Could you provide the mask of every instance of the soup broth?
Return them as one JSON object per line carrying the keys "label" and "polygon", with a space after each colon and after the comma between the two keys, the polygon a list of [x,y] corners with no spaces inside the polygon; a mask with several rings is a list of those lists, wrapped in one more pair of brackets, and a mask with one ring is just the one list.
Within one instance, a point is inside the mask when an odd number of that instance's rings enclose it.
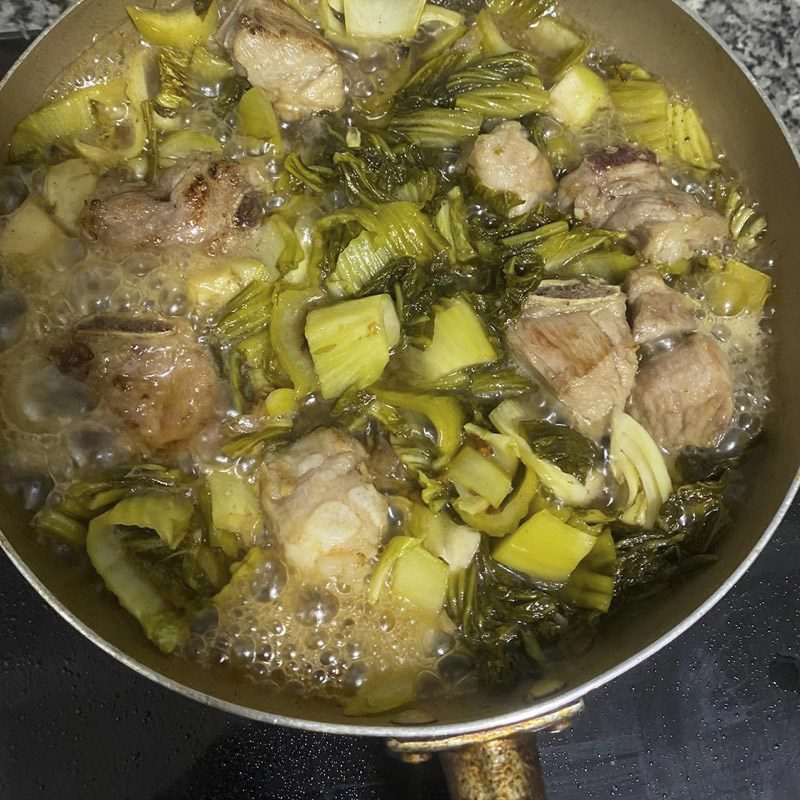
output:
{"label": "soup broth", "polygon": [[711,560],[745,480],[738,463],[763,426],[769,403],[771,261],[759,243],[767,222],[687,99],[613,49],[594,42],[553,4],[529,0],[447,4],[250,0],[131,11],[131,24],[95,43],[16,129],[0,182],[0,407],[5,485],[36,512],[32,537],[82,554],[154,645],[175,657],[226,665],[265,687],[336,699],[350,715],[396,712],[431,695],[500,688],[558,672],[558,662],[586,646],[619,606],[650,595]]}

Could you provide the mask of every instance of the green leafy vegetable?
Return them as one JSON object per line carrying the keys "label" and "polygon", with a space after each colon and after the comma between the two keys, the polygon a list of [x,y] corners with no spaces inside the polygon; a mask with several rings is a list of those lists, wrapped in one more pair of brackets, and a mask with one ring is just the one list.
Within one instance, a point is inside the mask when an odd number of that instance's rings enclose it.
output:
{"label": "green leafy vegetable", "polygon": [[147,636],[165,653],[173,652],[183,641],[188,633],[188,626],[184,616],[163,597],[152,577],[125,547],[125,535],[120,526],[154,529],[170,548],[174,550],[187,533],[193,510],[192,504],[182,498],[166,494],[138,494],[122,500],[110,510],[92,520],[88,529],[86,548],[90,560],[107,587],[139,622]]}
{"label": "green leafy vegetable", "polygon": [[464,52],[452,50],[445,50],[431,58],[414,73],[398,91],[395,100],[395,108],[399,111],[407,111],[430,105],[435,92],[442,86],[449,75],[469,63],[472,59],[472,55],[468,52]]}
{"label": "green leafy vegetable", "polygon": [[521,427],[523,435],[535,454],[541,458],[555,465],[564,472],[584,481],[592,468],[601,460],[602,452],[596,444],[567,425],[532,420],[522,422]]}
{"label": "green leafy vegetable", "polygon": [[423,205],[433,198],[438,186],[438,174],[435,168],[427,165],[422,153],[415,146],[390,147],[379,133],[366,133],[361,135],[361,147],[333,154],[333,164],[351,202],[372,207],[395,201],[406,201]]}
{"label": "green leafy vegetable", "polygon": [[318,196],[324,192],[328,181],[333,176],[333,171],[330,167],[319,165],[308,165],[298,153],[292,152],[286,158],[283,166],[285,179],[284,184],[292,191],[299,193],[307,193]]}
{"label": "green leafy vegetable", "polygon": [[160,84],[159,90],[154,99],[154,110],[163,117],[173,117],[179,109],[190,103],[188,81],[190,54],[186,51],[168,47],[164,47],[159,50],[156,56],[156,63]]}
{"label": "green leafy vegetable", "polygon": [[522,29],[530,27],[533,23],[552,10],[554,4],[552,0],[487,0],[486,5],[487,10],[496,15],[500,16],[506,26]]}
{"label": "green leafy vegetable", "polygon": [[234,460],[255,452],[274,449],[290,441],[292,430],[291,421],[277,421],[256,430],[236,436],[226,443],[221,449],[222,454],[229,459]]}
{"label": "green leafy vegetable", "polygon": [[388,127],[390,131],[422,147],[431,148],[444,148],[453,147],[460,143],[464,138],[478,134],[484,121],[484,116],[461,109],[427,108],[393,116]]}
{"label": "green leafy vegetable", "polygon": [[684,533],[682,547],[686,552],[694,555],[708,552],[715,543],[718,537],[731,520],[724,503],[724,494],[727,487],[727,479],[716,481],[707,481],[684,485],[675,490],[663,506],[658,521],[659,527],[671,533]]}
{"label": "green leafy vegetable", "polygon": [[653,529],[648,530],[615,522],[611,527],[617,549],[616,590],[621,596],[634,590],[640,597],[643,593],[651,593],[664,585],[685,567],[693,564],[693,559],[704,559],[726,529],[731,520],[724,501],[727,479],[687,484],[676,489],[664,505]]}
{"label": "green leafy vegetable", "polygon": [[190,479],[176,470],[170,470],[162,466],[145,464],[132,468],[115,469],[104,474],[102,480],[84,480],[74,481],[67,486],[63,494],[55,503],[51,503],[35,517],[34,524],[39,532],[57,539],[76,548],[84,547],[88,523],[93,519],[106,511],[117,502],[128,495],[138,491],[177,489],[186,485]]}
{"label": "green leafy vegetable", "polygon": [[328,289],[337,297],[356,294],[395,259],[411,256],[422,264],[430,263],[434,256],[446,248],[446,242],[414,204],[407,202],[395,202],[382,205],[375,210],[356,208],[335,212],[319,221],[318,227],[324,237],[326,246],[337,248],[344,243],[343,229],[354,224],[361,231],[347,242],[335,258],[335,267],[327,282]]}
{"label": "green leafy vegetable", "polygon": [[265,329],[269,325],[272,303],[273,286],[257,279],[248,285],[245,289],[228,302],[219,315],[213,329],[214,340],[221,346],[229,346],[239,340],[248,337]]}
{"label": "green leafy vegetable", "polygon": [[452,261],[463,262],[469,261],[475,257],[476,253],[471,243],[466,206],[463,195],[459,187],[455,187],[449,191],[438,212],[435,219],[437,227],[441,233],[450,245]]}
{"label": "green leafy vegetable", "polygon": [[547,116],[541,115],[527,123],[532,139],[537,146],[546,156],[549,162],[558,174],[568,172],[577,168],[581,162],[582,154],[575,135],[565,126],[557,121]]}
{"label": "green leafy vegetable", "polygon": [[541,657],[541,644],[553,643],[566,626],[560,603],[552,594],[507,570],[489,555],[488,545],[483,542],[471,567],[451,577],[446,607],[451,617],[460,627],[460,634],[475,657],[477,670],[487,686],[498,688],[509,687],[534,670],[536,661]]}
{"label": "green leafy vegetable", "polygon": [[620,284],[629,271],[639,265],[638,259],[628,251],[624,234],[581,226],[571,228],[566,221],[561,220],[502,238],[501,242],[517,258],[540,265],[546,275],[560,278],[593,277]]}
{"label": "green leafy vegetable", "polygon": [[718,481],[728,472],[737,466],[739,458],[730,456],[715,450],[701,450],[694,448],[687,448],[678,455],[675,466],[682,479],[684,484],[689,484],[706,481]]}
{"label": "green leafy vegetable", "polygon": [[319,384],[312,359],[306,343],[304,333],[307,316],[310,310],[321,304],[325,297],[324,292],[315,287],[304,289],[285,288],[276,297],[271,318],[270,329],[270,342],[277,360],[293,384],[298,396],[309,394],[316,390]]}

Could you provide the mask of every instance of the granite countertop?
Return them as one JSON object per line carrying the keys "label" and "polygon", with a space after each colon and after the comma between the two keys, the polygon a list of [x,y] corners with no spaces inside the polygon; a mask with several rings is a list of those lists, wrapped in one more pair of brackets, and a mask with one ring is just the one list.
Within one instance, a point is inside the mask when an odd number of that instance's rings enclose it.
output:
{"label": "granite countertop", "polygon": [[[0,559],[0,798],[11,800],[104,800],[126,798],[144,800],[444,800],[446,793],[436,761],[412,771],[391,761],[378,740],[324,736],[266,726],[204,707],[141,678],[102,652],[66,624],[30,588],[5,557]],[[586,711],[567,732],[541,738],[542,761],[553,800],[796,800],[800,795],[800,657],[797,616],[800,575],[800,505],[798,501],[763,554],[735,589],[699,623],[659,654],[591,695]],[[800,0],[681,0],[723,35],[782,113],[796,142],[800,143]],[[0,0],[0,37],[31,36],[59,13],[62,0]]]}

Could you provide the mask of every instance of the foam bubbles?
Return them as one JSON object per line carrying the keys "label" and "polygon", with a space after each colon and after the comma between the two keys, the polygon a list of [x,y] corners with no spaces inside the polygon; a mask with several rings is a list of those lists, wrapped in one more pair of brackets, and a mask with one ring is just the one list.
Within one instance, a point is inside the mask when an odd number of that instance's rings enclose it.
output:
{"label": "foam bubbles", "polygon": [[275,553],[269,554],[253,580],[241,587],[238,595],[228,596],[212,610],[200,611],[192,620],[190,637],[183,654],[187,658],[205,663],[226,664],[251,680],[309,697],[340,697],[352,694],[373,675],[389,670],[404,668],[435,671],[437,661],[451,649],[452,638],[440,630],[435,619],[423,620],[403,603],[383,597],[374,605],[366,602],[362,590],[352,587],[346,592],[334,582],[319,587],[307,582],[307,578],[287,569]]}

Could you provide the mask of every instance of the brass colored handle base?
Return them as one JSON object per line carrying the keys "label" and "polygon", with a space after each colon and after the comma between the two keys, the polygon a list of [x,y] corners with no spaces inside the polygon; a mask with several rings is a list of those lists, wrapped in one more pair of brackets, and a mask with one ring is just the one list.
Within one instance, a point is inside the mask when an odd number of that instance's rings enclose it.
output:
{"label": "brass colored handle base", "polygon": [[439,753],[452,800],[547,800],[534,733],[544,731],[554,732],[566,729],[575,715],[583,709],[583,701],[574,704],[545,715],[508,727],[432,740],[389,740],[386,745],[391,753],[407,763],[416,764],[429,760],[432,753]]}
{"label": "brass colored handle base", "polygon": [[440,756],[450,795],[453,800],[546,800],[546,791],[541,771],[538,750],[534,735],[508,737],[442,752]]}

